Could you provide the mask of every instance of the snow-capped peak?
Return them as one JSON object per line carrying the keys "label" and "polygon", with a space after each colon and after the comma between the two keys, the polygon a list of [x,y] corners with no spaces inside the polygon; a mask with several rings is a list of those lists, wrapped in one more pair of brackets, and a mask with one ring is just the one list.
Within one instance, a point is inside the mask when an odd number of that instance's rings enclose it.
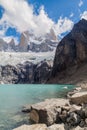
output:
{"label": "snow-capped peak", "polygon": [[58,42],[57,36],[56,35],[53,30],[52,28],[50,31],[50,32],[42,36],[36,36],[32,33],[28,31],[22,33],[22,36],[23,34],[25,38],[28,42],[28,45],[30,45],[30,43],[40,44],[43,43],[48,40],[54,42]]}
{"label": "snow-capped peak", "polygon": [[50,32],[42,36],[38,36],[36,35],[32,32],[26,31],[21,34],[20,40],[19,44],[16,45],[15,43],[15,39],[12,38],[9,42],[6,43],[4,40],[2,45],[1,43],[3,42],[0,42],[1,46],[1,50],[5,51],[9,49],[9,50],[13,51],[26,52],[30,51],[35,52],[44,52],[53,51],[56,47],[58,43],[58,41],[57,37],[54,32],[52,28],[50,31]]}

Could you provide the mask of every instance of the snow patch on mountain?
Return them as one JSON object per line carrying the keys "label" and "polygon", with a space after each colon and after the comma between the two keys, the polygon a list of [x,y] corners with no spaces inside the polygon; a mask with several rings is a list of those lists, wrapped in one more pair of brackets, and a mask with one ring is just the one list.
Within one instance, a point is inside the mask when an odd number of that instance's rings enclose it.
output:
{"label": "snow patch on mountain", "polygon": [[22,63],[22,64],[27,61],[29,61],[35,64],[39,63],[40,62],[45,60],[49,60],[53,61],[54,57],[55,51],[49,52],[41,52],[37,53],[33,52],[30,51],[29,53],[25,52],[24,53],[18,52],[17,53],[13,52],[0,52],[0,65],[7,65],[8,64],[16,66],[14,65],[21,63]]}

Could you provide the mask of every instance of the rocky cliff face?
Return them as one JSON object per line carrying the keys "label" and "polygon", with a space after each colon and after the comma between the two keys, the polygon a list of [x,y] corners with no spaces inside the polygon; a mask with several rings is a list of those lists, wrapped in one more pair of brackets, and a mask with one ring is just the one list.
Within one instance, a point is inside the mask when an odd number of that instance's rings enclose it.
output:
{"label": "rocky cliff face", "polygon": [[23,84],[30,83],[28,84],[33,83],[45,83],[50,75],[52,67],[51,63],[49,62],[51,61],[44,61],[40,63],[36,64],[31,63],[27,61],[26,62],[22,64],[18,64],[14,66],[10,65],[2,66],[0,66],[0,84],[18,84],[18,83]]}
{"label": "rocky cliff face", "polygon": [[[71,77],[71,81],[73,84],[72,80],[74,80],[76,82],[77,77],[79,78],[82,78],[80,77],[82,73],[81,69],[78,68],[83,67],[81,66],[87,64],[87,21],[83,19],[80,21],[76,24],[74,26],[72,30],[68,35],[63,38],[57,47],[55,56],[54,63],[53,67],[52,74],[53,79],[51,79],[52,82],[56,82],[61,83],[59,82],[65,83],[69,83]],[[73,76],[75,76],[75,72],[76,74],[78,70],[79,69],[79,73],[78,73],[79,75],[76,77]],[[85,72],[84,75],[86,75]],[[64,80],[67,79],[66,81]]]}
{"label": "rocky cliff face", "polygon": [[22,33],[21,35],[20,42],[18,46],[18,51],[23,52],[27,52],[28,50],[28,45],[27,41],[28,43],[28,39],[26,35],[27,34]]}
{"label": "rocky cliff face", "polygon": [[8,44],[7,52],[8,51],[16,51],[16,47],[14,39],[12,39]]}
{"label": "rocky cliff face", "polygon": [[36,36],[32,33],[31,33],[28,31],[24,32],[21,34],[20,43],[18,46],[19,51],[24,52],[30,51],[35,52],[44,52],[53,51],[56,46],[57,46],[58,42],[58,41],[57,37],[52,29],[51,29],[49,33],[43,36]]}
{"label": "rocky cliff face", "polygon": [[46,83],[47,80],[51,73],[52,67],[53,66],[53,62],[51,61],[43,61],[41,62],[37,65],[35,70],[34,73],[34,82],[37,83]]}

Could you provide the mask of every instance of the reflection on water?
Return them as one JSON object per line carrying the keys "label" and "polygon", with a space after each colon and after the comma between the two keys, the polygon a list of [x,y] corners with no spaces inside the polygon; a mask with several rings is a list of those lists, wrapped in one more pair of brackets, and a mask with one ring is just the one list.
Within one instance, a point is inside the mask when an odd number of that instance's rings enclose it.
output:
{"label": "reflection on water", "polygon": [[29,120],[29,115],[21,113],[21,110],[22,106],[26,105],[27,104],[31,104],[39,102],[45,100],[43,99],[52,98],[64,97],[66,95],[67,91],[69,91],[75,86],[69,85],[68,84],[66,89],[66,85],[0,85],[0,130],[11,130],[16,127],[22,125],[24,123],[28,124],[30,123]]}

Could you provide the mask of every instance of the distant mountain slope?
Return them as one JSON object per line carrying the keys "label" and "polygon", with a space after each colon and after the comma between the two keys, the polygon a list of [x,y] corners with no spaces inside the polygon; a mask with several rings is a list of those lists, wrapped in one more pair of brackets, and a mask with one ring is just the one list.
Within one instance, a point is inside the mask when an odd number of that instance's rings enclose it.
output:
{"label": "distant mountain slope", "polygon": [[0,84],[19,84],[17,83],[22,84],[26,84],[30,83],[28,84],[32,83],[30,84],[35,83],[44,83],[48,80],[47,79],[50,75],[53,63],[52,61],[48,61],[44,60],[45,61],[42,61],[36,64],[30,63],[32,62],[27,61],[21,64],[21,63],[14,65],[9,64],[5,65],[0,65]]}
{"label": "distant mountain slope", "polygon": [[8,44],[2,39],[0,39],[0,51],[3,51],[1,50],[6,51],[8,47]]}
{"label": "distant mountain slope", "polygon": [[74,26],[72,30],[68,35],[64,37],[58,45],[56,51],[54,62],[53,68],[51,76],[51,79],[48,81],[51,83],[69,83],[74,84],[72,83],[79,84],[81,82],[87,82],[86,77],[87,79],[87,66],[86,68],[87,64],[87,21],[83,19],[81,20],[76,24]]}

